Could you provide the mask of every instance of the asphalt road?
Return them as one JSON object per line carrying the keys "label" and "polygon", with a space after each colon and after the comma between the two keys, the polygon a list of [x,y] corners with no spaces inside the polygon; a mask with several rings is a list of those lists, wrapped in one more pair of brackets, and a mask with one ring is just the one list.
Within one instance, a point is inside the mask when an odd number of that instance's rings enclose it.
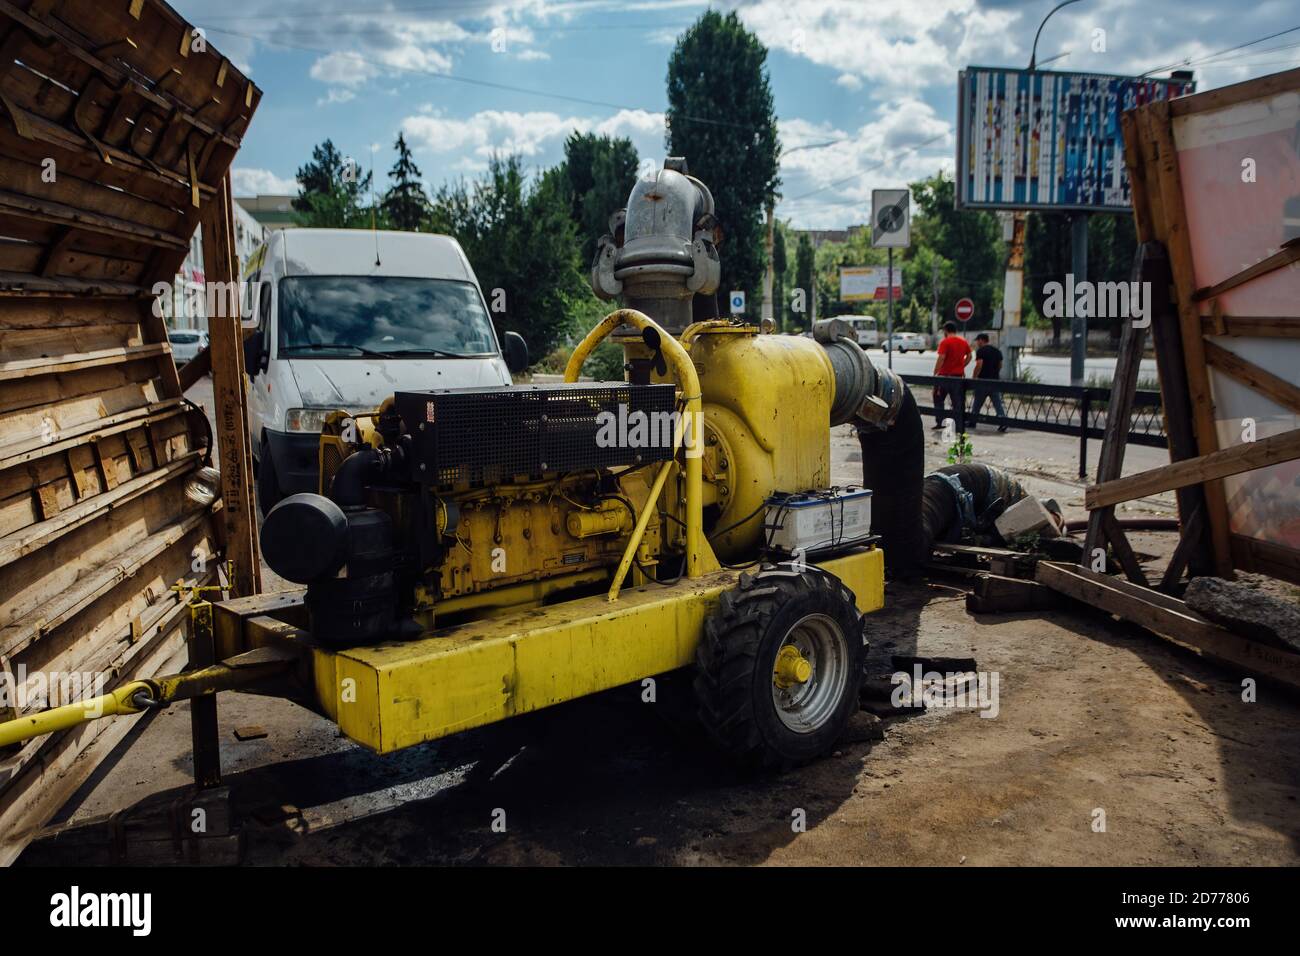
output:
{"label": "asphalt road", "polygon": [[[1068,356],[1031,354],[1022,354],[1021,367],[1034,370],[1042,384],[1057,385],[1070,385],[1070,360]],[[920,354],[912,352],[902,354],[895,352],[893,358],[893,368],[901,374],[933,375],[937,354],[932,350]],[[1096,375],[1106,378],[1113,377],[1116,361],[1114,357],[1088,358],[1085,363],[1085,377]],[[1140,364],[1140,378],[1152,378],[1156,377],[1156,365],[1154,359],[1144,359]],[[882,349],[872,349],[867,352],[873,363],[883,366],[887,365],[887,355]]]}

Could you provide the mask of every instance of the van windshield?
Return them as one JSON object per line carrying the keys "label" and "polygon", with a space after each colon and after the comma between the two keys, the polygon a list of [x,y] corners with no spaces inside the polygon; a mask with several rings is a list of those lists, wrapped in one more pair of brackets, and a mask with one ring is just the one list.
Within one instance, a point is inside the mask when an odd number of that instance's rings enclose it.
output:
{"label": "van windshield", "polygon": [[433,355],[474,356],[496,353],[491,324],[477,289],[471,283],[436,279],[377,276],[308,276],[283,278],[279,283],[278,338],[281,351],[311,353],[318,357],[350,357],[350,353],[413,357]]}

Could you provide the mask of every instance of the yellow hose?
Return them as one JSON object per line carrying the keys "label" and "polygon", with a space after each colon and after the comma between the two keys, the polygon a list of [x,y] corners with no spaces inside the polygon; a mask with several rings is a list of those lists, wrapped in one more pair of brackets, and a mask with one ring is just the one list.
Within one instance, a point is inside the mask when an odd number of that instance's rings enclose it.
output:
{"label": "yellow hose", "polygon": [[[697,373],[684,346],[649,317],[637,310],[621,309],[610,314],[593,328],[575,349],[566,367],[564,377],[566,382],[577,382],[582,366],[593,350],[616,328],[626,323],[642,331],[652,327],[659,335],[661,353],[676,376],[678,385],[683,394],[684,408],[686,527],[686,577],[695,578],[720,568],[703,534],[703,488],[701,455],[703,446],[701,390]],[[640,542],[656,492],[652,491],[651,500],[638,520],[620,566],[624,575]],[[663,467],[655,483],[660,489],[666,477],[667,469]],[[617,588],[611,588],[611,599],[617,596]],[[621,585],[622,574],[616,576],[616,584]]]}

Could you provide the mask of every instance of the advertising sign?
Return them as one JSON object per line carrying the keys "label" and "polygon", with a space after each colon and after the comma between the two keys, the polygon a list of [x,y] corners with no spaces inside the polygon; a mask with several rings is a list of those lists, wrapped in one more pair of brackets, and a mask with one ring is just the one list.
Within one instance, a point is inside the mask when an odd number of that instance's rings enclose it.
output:
{"label": "advertising sign", "polygon": [[[854,301],[884,301],[888,299],[888,271],[886,266],[869,266],[865,267],[840,267],[840,300],[845,302]],[[902,269],[894,269],[894,300],[900,300],[902,293]]]}
{"label": "advertising sign", "polygon": [[1189,81],[998,68],[970,67],[959,74],[958,113],[957,200],[958,208],[1075,210],[1113,213],[1130,211],[1130,195],[1119,119],[1123,111],[1151,102],[1191,93],[1195,85]]}

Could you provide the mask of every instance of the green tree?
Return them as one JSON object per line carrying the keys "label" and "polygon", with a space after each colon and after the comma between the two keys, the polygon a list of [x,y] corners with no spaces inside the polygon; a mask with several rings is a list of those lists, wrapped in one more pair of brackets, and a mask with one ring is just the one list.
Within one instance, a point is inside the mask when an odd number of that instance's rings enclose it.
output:
{"label": "green tree", "polygon": [[904,297],[918,303],[921,309],[918,319],[920,327],[914,330],[930,333],[930,311],[937,294],[940,328],[952,315],[943,311],[943,304],[961,296],[952,294],[958,287],[956,267],[954,263],[946,259],[925,242],[917,242],[909,251],[909,255],[903,265]]}
{"label": "green tree", "polygon": [[1047,294],[1044,287],[1053,282],[1063,282],[1071,268],[1071,230],[1069,214],[1054,212],[1031,212],[1026,222],[1026,240],[1025,282],[1035,313],[1050,320],[1052,331],[1053,345],[1060,345],[1063,319],[1059,316],[1046,316],[1043,307]]}
{"label": "green tree", "polygon": [[[1133,261],[1137,246],[1134,218],[1129,212],[1115,215],[1092,215],[1089,221],[1088,254],[1088,279],[1098,282],[1130,281]],[[1122,320],[1117,317],[1109,317],[1103,320],[1090,320],[1090,327],[1101,329],[1103,324],[1107,327],[1112,339],[1117,341],[1122,330]]]}
{"label": "green tree", "polygon": [[612,213],[624,207],[636,180],[638,156],[631,140],[574,131],[566,141],[563,167],[572,217],[577,227],[581,247],[580,260],[585,267],[593,261],[597,242],[608,230],[608,222]]}
{"label": "green tree", "polygon": [[[913,247],[908,256],[916,259],[916,248],[927,247],[956,268],[950,275],[951,283],[942,283],[938,304],[940,317],[951,316],[956,299],[969,296],[975,306],[975,316],[966,326],[971,329],[987,328],[1000,301],[1005,272],[1005,250],[997,217],[990,213],[981,211],[957,210],[954,205],[954,181],[942,174],[911,184],[912,195],[919,214],[913,220]],[[904,293],[921,296],[929,292],[930,276],[913,273],[914,285]]]}
{"label": "green tree", "polygon": [[494,156],[485,175],[474,182],[442,187],[434,197],[430,223],[434,230],[451,234],[459,240],[483,287],[498,332],[516,331],[525,337],[534,356],[546,355],[575,326],[575,317],[590,313],[594,300],[579,265],[577,229],[571,217],[563,171],[557,166],[530,183],[526,180],[519,156],[504,158]]}
{"label": "green tree", "polygon": [[300,194],[291,201],[301,225],[332,228],[358,228],[371,226],[373,210],[362,204],[371,184],[371,172],[363,172],[355,161],[342,156],[328,138],[313,149],[312,159],[296,171]]}
{"label": "green tree", "polygon": [[[1028,296],[1036,313],[1051,322],[1054,344],[1059,344],[1066,320],[1059,316],[1045,316],[1043,303],[1047,297],[1046,285],[1055,282],[1064,284],[1072,268],[1072,236],[1071,215],[1067,213],[1036,212],[1029,215],[1026,234],[1026,271],[1025,282]],[[1087,279],[1096,282],[1129,281],[1137,241],[1132,214],[1091,215],[1088,230]],[[1118,338],[1121,329],[1119,320],[1107,319],[1090,319],[1090,328],[1108,328],[1112,338]]]}
{"label": "green tree", "polygon": [[399,132],[395,145],[398,155],[397,161],[387,175],[393,183],[383,196],[381,207],[392,228],[404,231],[418,231],[425,222],[430,212],[430,203],[421,181],[422,173],[414,161],[403,134]]}
{"label": "green tree", "polygon": [[780,149],[766,64],[767,51],[755,36],[745,29],[735,11],[724,16],[709,10],[679,38],[669,60],[667,80],[669,153],[686,158],[691,174],[703,181],[712,192],[723,237],[721,291],[744,290],[752,301],[757,301],[765,266],[764,215],[768,201],[774,201],[780,183],[778,171]]}

